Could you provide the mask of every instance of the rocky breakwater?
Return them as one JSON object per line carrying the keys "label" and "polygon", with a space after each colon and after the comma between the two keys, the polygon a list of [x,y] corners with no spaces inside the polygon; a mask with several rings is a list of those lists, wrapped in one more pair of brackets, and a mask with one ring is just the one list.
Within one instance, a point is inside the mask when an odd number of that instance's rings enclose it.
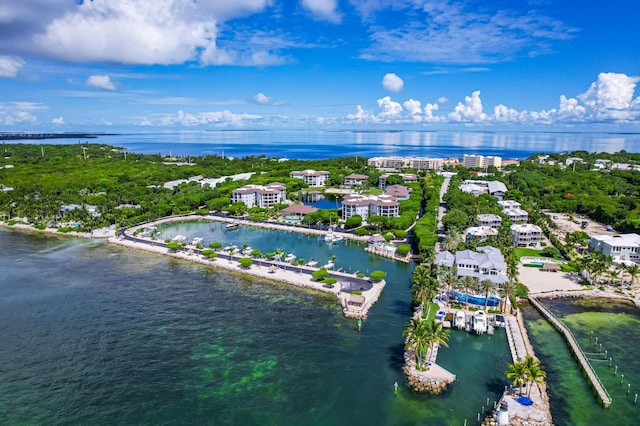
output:
{"label": "rocky breakwater", "polygon": [[[436,362],[427,362],[425,371],[416,369],[416,358],[413,350],[406,349],[404,355],[405,362],[403,370],[407,378],[408,384],[411,389],[417,392],[424,393],[439,394],[451,383],[455,382],[456,376],[435,363]],[[427,355],[427,359],[435,358],[437,351],[437,347],[434,348],[436,354],[431,355],[431,349]]]}

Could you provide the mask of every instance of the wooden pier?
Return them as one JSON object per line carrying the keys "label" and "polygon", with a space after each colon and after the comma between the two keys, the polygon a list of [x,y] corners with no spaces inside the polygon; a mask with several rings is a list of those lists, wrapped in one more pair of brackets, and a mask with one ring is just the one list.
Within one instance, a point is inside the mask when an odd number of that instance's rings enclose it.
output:
{"label": "wooden pier", "polygon": [[596,395],[599,402],[607,409],[611,404],[612,400],[605,388],[578,344],[575,338],[569,329],[563,324],[545,307],[534,297],[530,296],[529,301],[562,335],[574,357],[577,361],[587,380],[589,385]]}

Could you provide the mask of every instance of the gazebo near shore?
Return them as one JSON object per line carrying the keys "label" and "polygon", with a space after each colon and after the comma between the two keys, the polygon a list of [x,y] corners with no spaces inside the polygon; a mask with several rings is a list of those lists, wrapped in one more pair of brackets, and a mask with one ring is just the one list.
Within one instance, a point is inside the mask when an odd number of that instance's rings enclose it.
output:
{"label": "gazebo near shore", "polygon": [[546,262],[542,265],[541,270],[545,272],[556,272],[561,271],[561,267],[556,263],[550,262]]}

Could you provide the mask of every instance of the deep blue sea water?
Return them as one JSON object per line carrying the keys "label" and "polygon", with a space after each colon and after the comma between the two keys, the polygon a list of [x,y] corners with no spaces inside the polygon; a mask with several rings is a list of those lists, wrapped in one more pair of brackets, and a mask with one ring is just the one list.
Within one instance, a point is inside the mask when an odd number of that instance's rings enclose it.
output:
{"label": "deep blue sea water", "polygon": [[[216,130],[211,131],[153,132],[128,133],[111,136],[102,136],[92,141],[123,147],[133,152],[167,155],[171,153],[184,156],[219,155],[242,157],[250,155],[285,158],[316,159],[350,156],[361,156],[366,157],[398,155],[403,156],[444,157],[461,157],[465,154],[497,155],[506,158],[525,158],[536,153],[554,153],[566,151],[583,150],[591,152],[613,152],[624,150],[631,152],[640,152],[640,133],[602,133],[502,132],[470,131],[466,132],[444,131],[333,131],[307,130],[238,130],[228,131]],[[31,143],[75,143],[79,140],[54,139],[45,141],[27,141]]]}

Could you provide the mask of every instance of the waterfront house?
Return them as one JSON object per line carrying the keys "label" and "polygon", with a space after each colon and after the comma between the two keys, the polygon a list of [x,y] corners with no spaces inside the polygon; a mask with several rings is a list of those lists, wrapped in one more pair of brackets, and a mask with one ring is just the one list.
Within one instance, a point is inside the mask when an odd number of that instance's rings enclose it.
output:
{"label": "waterfront house", "polygon": [[590,251],[598,251],[602,253],[606,256],[610,256],[617,261],[632,261],[636,263],[640,263],[640,235],[633,233],[628,234],[615,235],[600,235],[594,236],[589,240],[588,247]]}
{"label": "waterfront house", "polygon": [[516,247],[537,247],[540,243],[542,236],[542,231],[540,227],[536,225],[532,224],[515,224],[511,225],[511,229],[513,240],[513,245]]}
{"label": "waterfront house", "polygon": [[480,281],[487,279],[499,285],[509,281],[506,274],[507,266],[503,256],[500,250],[491,246],[482,246],[477,248],[478,252],[467,250],[456,252],[455,255],[448,251],[444,251],[437,254],[435,260],[435,264],[439,266],[441,265],[450,268],[456,267],[457,277],[470,276],[476,278]]}

